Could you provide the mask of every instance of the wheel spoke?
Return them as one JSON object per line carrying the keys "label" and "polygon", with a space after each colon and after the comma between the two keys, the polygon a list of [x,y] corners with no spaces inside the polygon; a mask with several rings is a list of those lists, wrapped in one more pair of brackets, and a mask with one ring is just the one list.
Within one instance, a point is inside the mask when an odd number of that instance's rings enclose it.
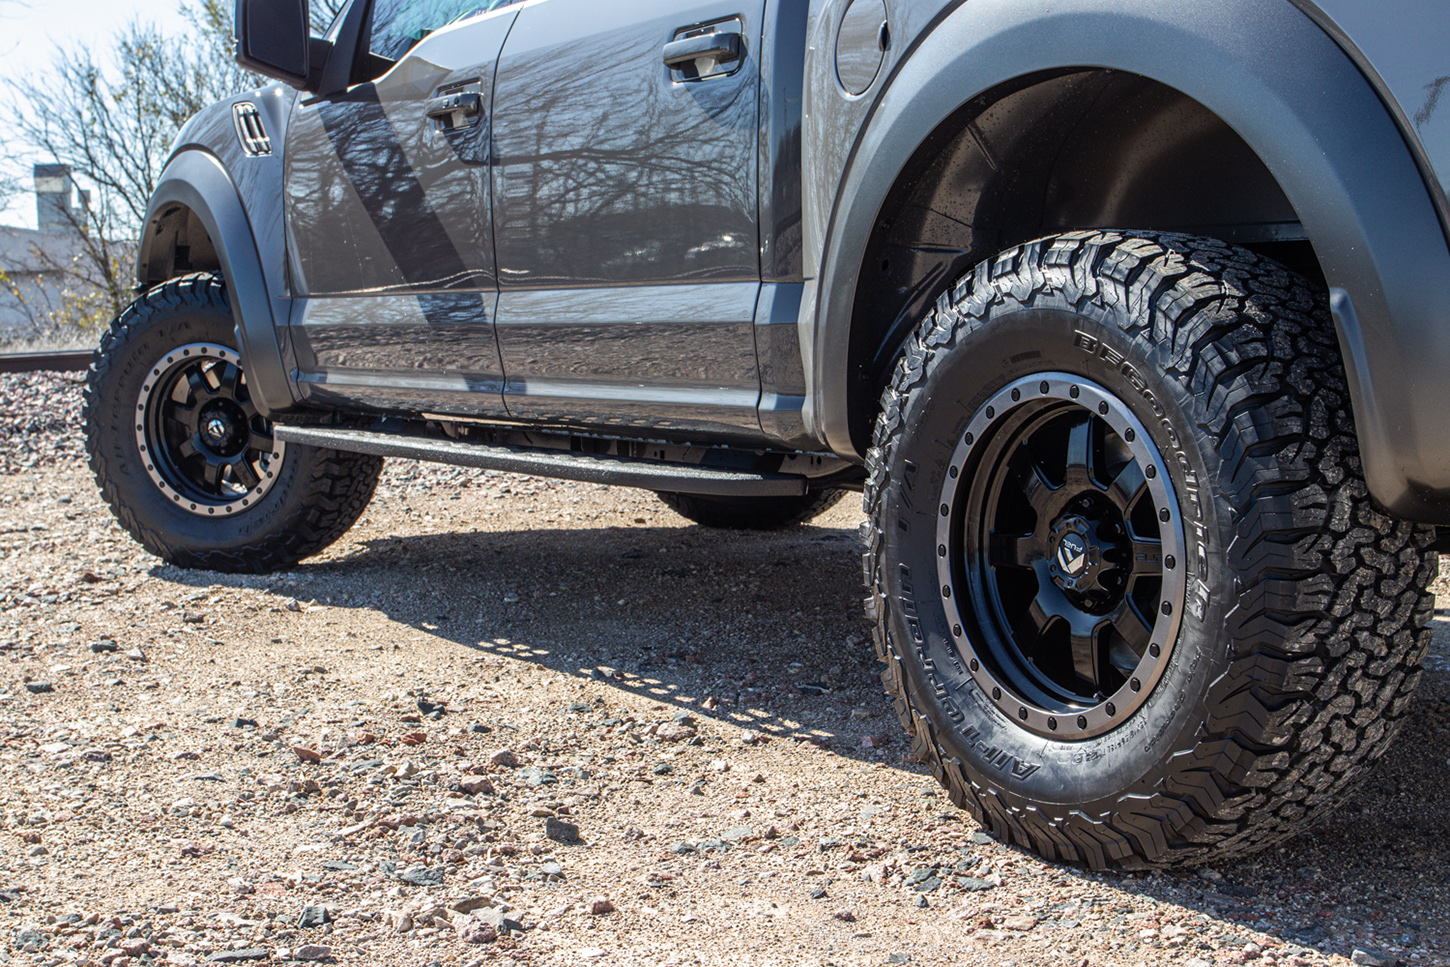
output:
{"label": "wheel spoke", "polygon": [[1119,639],[1124,642],[1136,658],[1141,659],[1151,645],[1152,628],[1133,604],[1131,598],[1125,598],[1107,619]]}
{"label": "wheel spoke", "polygon": [[1100,662],[1100,637],[1099,632],[1105,623],[1095,617],[1079,611],[1069,619],[1069,639],[1073,666],[1075,673],[1095,690],[1099,689],[1102,681]]}
{"label": "wheel spoke", "polygon": [[184,459],[193,457],[201,453],[192,435],[188,435],[182,439],[177,445],[177,449],[180,455]]}
{"label": "wheel spoke", "polygon": [[1102,489],[1098,479],[1099,468],[1103,465],[1105,437],[1104,423],[1090,415],[1071,428],[1068,441],[1065,485],[1079,491],[1089,486]]}
{"label": "wheel spoke", "polygon": [[222,474],[225,464],[207,459],[203,465],[202,470],[202,476],[203,480],[208,487],[215,489],[220,486]]}
{"label": "wheel spoke", "polygon": [[1142,468],[1136,460],[1129,460],[1114,478],[1108,488],[1108,495],[1123,516],[1128,518],[1132,506],[1146,489],[1147,481]]}
{"label": "wheel spoke", "polygon": [[261,478],[249,460],[242,458],[232,464],[232,471],[234,479],[249,491],[257,487],[261,482]]}
{"label": "wheel spoke", "polygon": [[247,448],[260,454],[270,455],[273,450],[275,443],[274,437],[252,429],[248,435]]}
{"label": "wheel spoke", "polygon": [[1043,557],[1043,552],[1038,542],[1033,535],[1003,534],[993,533],[990,539],[988,555],[988,563],[994,567],[1031,568],[1035,562]]}
{"label": "wheel spoke", "polygon": [[161,414],[163,419],[173,422],[184,428],[191,430],[195,429],[196,410],[194,406],[185,405],[176,401],[167,399],[161,403]]}
{"label": "wheel spoke", "polygon": [[234,399],[237,394],[237,383],[239,371],[238,367],[230,363],[221,363],[212,367],[209,371],[217,382],[217,390]]}
{"label": "wheel spoke", "polygon": [[1161,578],[1163,574],[1163,546],[1160,540],[1146,540],[1134,537],[1129,544],[1129,558],[1127,565],[1129,587],[1138,580],[1144,578]]}
{"label": "wheel spoke", "polygon": [[186,380],[191,392],[191,399],[196,400],[203,397],[215,396],[216,392],[200,369],[191,369],[186,375]]}
{"label": "wheel spoke", "polygon": [[1053,512],[1053,494],[1056,488],[1049,482],[1042,469],[1027,447],[1018,447],[1009,459],[1008,468],[1027,503],[1037,515],[1039,521],[1050,518]]}

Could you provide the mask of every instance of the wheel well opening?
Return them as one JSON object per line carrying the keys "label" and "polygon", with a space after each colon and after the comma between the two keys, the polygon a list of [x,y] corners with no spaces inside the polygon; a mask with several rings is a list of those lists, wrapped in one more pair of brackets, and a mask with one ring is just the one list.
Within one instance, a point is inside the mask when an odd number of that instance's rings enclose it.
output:
{"label": "wheel well opening", "polygon": [[852,320],[849,362],[851,437],[862,453],[868,443],[879,397],[907,337],[935,299],[950,285],[985,257],[1034,238],[1077,229],[1105,228],[1180,232],[1224,239],[1277,259],[1318,286],[1324,284],[1317,259],[1291,204],[1263,162],[1229,126],[1193,98],[1141,75],[1102,69],[1075,69],[1018,79],[967,104],[921,145],[887,197],[860,265]]}
{"label": "wheel well opening", "polygon": [[143,233],[138,261],[138,282],[148,288],[179,276],[195,272],[220,271],[221,267],[216,248],[200,218],[187,206],[177,203],[163,208],[155,215]]}

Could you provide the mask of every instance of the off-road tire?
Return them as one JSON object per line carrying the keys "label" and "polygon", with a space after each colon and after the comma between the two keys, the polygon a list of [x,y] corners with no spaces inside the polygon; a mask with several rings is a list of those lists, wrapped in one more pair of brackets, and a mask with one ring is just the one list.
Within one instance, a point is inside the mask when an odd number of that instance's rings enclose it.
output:
{"label": "off-road tire", "polygon": [[777,530],[804,523],[827,511],[845,496],[846,491],[839,489],[819,489],[797,496],[747,497],[717,497],[671,492],[658,492],[657,496],[675,512],[696,523],[713,528],[743,530]]}
{"label": "off-road tire", "polygon": [[[912,749],[963,807],[1000,838],[1051,858],[1102,868],[1191,863],[1259,849],[1284,839],[1333,808],[1389,745],[1416,687],[1433,609],[1433,529],[1393,519],[1373,506],[1362,476],[1344,372],[1325,298],[1278,264],[1219,241],[1181,236],[1080,232],[1034,241],[986,261],[944,294],[908,341],[883,399],[869,454],[862,531],[867,599],[885,684],[912,739]],[[946,610],[960,590],[939,582],[938,494],[948,493],[969,425],[1014,382],[1048,370],[1107,388],[1148,428],[1187,519],[1187,603],[1161,680],[1128,720],[1096,738],[1048,738],[1022,724],[1014,694],[995,701],[967,664],[972,631],[958,644]],[[1052,722],[1070,732],[1075,720]]]}
{"label": "off-road tire", "polygon": [[[287,446],[264,493],[242,504],[241,496],[230,506],[197,504],[157,484],[156,463],[141,454],[138,409],[145,409],[149,380],[155,381],[169,355],[194,346],[230,348],[227,360],[241,370],[227,292],[219,275],[203,274],[176,279],[147,291],[127,308],[104,335],[90,368],[84,391],[83,415],[89,461],[102,495],[123,528],[156,556],[178,566],[232,572],[264,572],[288,567],[336,542],[362,514],[373,494],[382,464],[381,458],[299,445]],[[249,391],[241,389],[242,400],[249,401]],[[244,388],[245,374],[236,381]]]}

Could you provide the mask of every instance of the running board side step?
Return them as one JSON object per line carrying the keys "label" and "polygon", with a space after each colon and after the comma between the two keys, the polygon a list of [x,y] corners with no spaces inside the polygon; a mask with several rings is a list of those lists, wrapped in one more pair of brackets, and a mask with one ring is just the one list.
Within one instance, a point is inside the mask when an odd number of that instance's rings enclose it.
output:
{"label": "running board side step", "polygon": [[422,460],[463,466],[651,490],[718,496],[799,496],[807,492],[806,477],[797,474],[763,473],[675,464],[613,456],[593,456],[564,451],[541,450],[422,437],[342,427],[277,425],[273,426],[276,440],[349,452]]}

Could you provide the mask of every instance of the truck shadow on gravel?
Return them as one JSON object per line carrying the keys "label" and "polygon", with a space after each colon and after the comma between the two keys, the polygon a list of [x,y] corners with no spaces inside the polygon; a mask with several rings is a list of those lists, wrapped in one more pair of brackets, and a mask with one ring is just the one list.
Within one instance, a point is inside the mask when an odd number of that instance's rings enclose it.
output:
{"label": "truck shadow on gravel", "polygon": [[[932,784],[924,768],[908,759],[902,730],[882,689],[861,606],[859,554],[853,530],[808,527],[776,534],[732,534],[697,528],[642,527],[427,534],[364,541],[339,557],[263,578],[165,569],[167,579],[203,586],[218,583],[271,589],[280,600],[377,611],[402,627],[386,648],[406,649],[423,634],[475,651],[602,683],[678,710],[776,737],[815,742],[844,757],[885,764]],[[1279,849],[1202,868],[1127,876],[1060,867],[1065,875],[1147,896],[1280,938],[1291,959],[1297,947],[1347,955],[1355,948],[1390,950],[1386,963],[1450,964],[1450,834],[1450,730],[1450,622],[1441,617],[1420,693],[1395,745],[1356,794],[1332,815]],[[465,709],[471,718],[508,722],[507,708]],[[1137,935],[1139,925],[1113,926],[1119,936]]]}

